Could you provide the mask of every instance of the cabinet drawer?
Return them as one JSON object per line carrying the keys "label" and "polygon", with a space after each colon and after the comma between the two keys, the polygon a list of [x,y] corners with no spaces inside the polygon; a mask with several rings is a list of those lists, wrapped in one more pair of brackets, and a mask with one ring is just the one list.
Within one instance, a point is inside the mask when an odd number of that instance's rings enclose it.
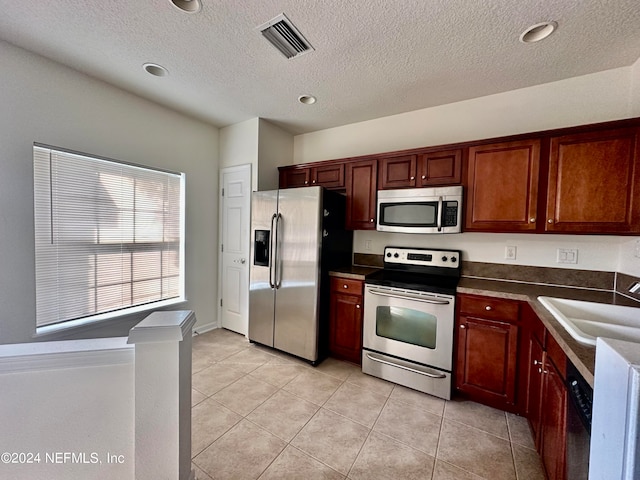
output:
{"label": "cabinet drawer", "polygon": [[518,302],[500,299],[485,297],[475,297],[462,295],[457,298],[460,303],[460,312],[465,314],[490,319],[494,319],[515,322],[519,321],[519,310],[520,306]]}
{"label": "cabinet drawer", "polygon": [[338,292],[346,294],[359,295],[363,295],[363,282],[359,280],[350,279],[339,277],[332,277],[330,287],[332,292]]}
{"label": "cabinet drawer", "polygon": [[551,334],[547,334],[547,342],[546,347],[547,355],[555,366],[558,372],[563,379],[567,378],[566,377],[566,365],[567,359],[566,355],[560,346],[555,339]]}

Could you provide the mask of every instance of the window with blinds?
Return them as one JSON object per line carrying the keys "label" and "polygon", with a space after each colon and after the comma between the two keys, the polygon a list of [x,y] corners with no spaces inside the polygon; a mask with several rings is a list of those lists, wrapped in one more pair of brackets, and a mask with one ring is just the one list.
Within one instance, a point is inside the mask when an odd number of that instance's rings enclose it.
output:
{"label": "window with blinds", "polygon": [[184,174],[166,172],[60,150],[40,145],[34,145],[34,183],[36,282],[36,327],[58,324],[78,324],[170,304],[184,299]]}

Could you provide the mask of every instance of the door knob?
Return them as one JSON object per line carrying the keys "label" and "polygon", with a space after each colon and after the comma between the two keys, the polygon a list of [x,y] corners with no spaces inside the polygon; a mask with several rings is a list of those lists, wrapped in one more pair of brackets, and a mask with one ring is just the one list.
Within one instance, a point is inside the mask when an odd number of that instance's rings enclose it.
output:
{"label": "door knob", "polygon": [[246,259],[245,258],[241,258],[240,261],[241,264],[245,264],[246,263]]}

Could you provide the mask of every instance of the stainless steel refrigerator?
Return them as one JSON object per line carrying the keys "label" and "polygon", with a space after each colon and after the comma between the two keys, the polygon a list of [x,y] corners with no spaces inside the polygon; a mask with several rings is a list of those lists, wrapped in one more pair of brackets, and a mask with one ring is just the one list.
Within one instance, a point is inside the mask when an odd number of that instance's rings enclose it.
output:
{"label": "stainless steel refrigerator", "polygon": [[345,210],[345,196],[317,186],[252,193],[250,290],[249,295],[249,340],[304,358],[314,364],[322,360],[326,354],[328,345],[329,288],[328,271],[334,267],[351,264],[352,232],[344,230]]}

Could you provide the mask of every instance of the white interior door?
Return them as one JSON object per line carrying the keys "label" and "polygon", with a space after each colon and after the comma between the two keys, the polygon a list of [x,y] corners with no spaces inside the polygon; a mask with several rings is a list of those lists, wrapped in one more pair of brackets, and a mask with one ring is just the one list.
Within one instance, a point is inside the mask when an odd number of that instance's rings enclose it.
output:
{"label": "white interior door", "polygon": [[221,170],[220,181],[221,194],[220,237],[220,273],[219,277],[220,285],[220,325],[224,328],[240,333],[246,336],[248,331],[249,254],[250,248],[249,237],[250,223],[251,177],[251,166],[247,164],[236,167],[230,167]]}

